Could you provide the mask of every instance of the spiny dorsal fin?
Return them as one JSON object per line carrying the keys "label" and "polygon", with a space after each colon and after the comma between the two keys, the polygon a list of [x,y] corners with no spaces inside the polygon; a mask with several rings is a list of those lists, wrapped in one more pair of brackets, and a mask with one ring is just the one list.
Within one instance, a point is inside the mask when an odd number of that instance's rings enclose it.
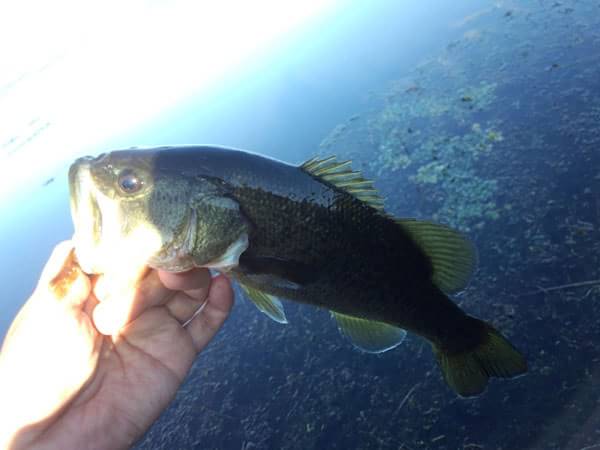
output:
{"label": "spiny dorsal fin", "polygon": [[354,346],[366,352],[373,353],[380,353],[391,349],[402,343],[406,335],[406,331],[400,328],[381,322],[356,317],[331,311],[332,316],[336,321],[340,332],[345,336],[350,339]]}
{"label": "spiny dorsal fin", "polygon": [[365,179],[360,172],[351,170],[351,160],[338,162],[335,156],[330,156],[322,159],[316,157],[312,158],[301,165],[300,168],[314,176],[331,184],[378,210],[383,210],[383,199],[380,197],[371,180]]}
{"label": "spiny dorsal fin", "polygon": [[280,300],[275,297],[247,285],[240,283],[240,285],[246,295],[255,305],[259,310],[278,323],[287,324],[287,320],[283,306]]}
{"label": "spiny dorsal fin", "polygon": [[475,247],[463,234],[446,226],[430,222],[411,219],[396,219],[397,223],[403,227],[417,243],[430,259],[433,267],[433,275],[432,279],[435,285],[447,294],[459,292],[466,287],[477,265],[477,255]]}

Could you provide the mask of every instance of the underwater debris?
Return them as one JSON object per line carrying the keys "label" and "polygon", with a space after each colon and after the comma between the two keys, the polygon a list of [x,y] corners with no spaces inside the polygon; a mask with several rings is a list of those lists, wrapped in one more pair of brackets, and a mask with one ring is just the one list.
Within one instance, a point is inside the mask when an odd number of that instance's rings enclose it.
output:
{"label": "underwater debris", "polygon": [[[384,177],[390,174],[397,174],[420,190],[426,200],[423,204],[433,217],[464,229],[469,229],[485,219],[497,220],[503,210],[492,201],[498,186],[497,180],[487,179],[480,174],[481,159],[505,140],[501,121],[490,119],[481,120],[481,112],[490,110],[494,105],[498,83],[491,81],[480,80],[468,87],[461,86],[462,78],[450,78],[455,87],[442,86],[426,78],[414,83],[404,80],[391,84],[389,89],[382,97],[384,102],[382,108],[366,120],[354,134],[361,133],[369,137],[369,141],[375,148],[369,160],[364,162],[373,173]],[[348,137],[353,134],[346,128],[343,142],[347,153]],[[361,158],[362,151],[351,154],[354,159]],[[458,92],[460,101],[457,105],[453,91]],[[393,203],[393,195],[389,200]]]}
{"label": "underwater debris", "polygon": [[399,404],[395,411],[394,415],[395,415],[399,412],[409,399],[414,392],[421,384],[422,383],[417,383],[410,389]]}
{"label": "underwater debris", "polygon": [[418,168],[416,175],[408,178],[417,183],[424,184],[435,184],[439,182],[443,176],[447,175],[449,165],[435,161],[422,166]]}
{"label": "underwater debris", "polygon": [[549,292],[571,289],[582,287],[596,286],[600,286],[600,280],[592,280],[589,281],[570,283],[555,286],[547,287],[538,286],[538,289],[535,291],[528,292],[518,295],[520,297],[525,296],[529,296],[538,294],[543,293],[545,294]]}

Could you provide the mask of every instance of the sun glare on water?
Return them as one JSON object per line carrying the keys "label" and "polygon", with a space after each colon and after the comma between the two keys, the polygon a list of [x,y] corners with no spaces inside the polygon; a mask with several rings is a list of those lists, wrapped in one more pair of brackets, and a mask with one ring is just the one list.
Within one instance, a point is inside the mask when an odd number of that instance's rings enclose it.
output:
{"label": "sun glare on water", "polygon": [[111,137],[140,124],[190,95],[208,88],[214,89],[223,76],[252,64],[271,47],[282,44],[289,36],[332,7],[334,0],[308,0],[301,2],[279,2],[275,0],[200,2],[191,0],[75,1],[12,0],[0,3],[0,149],[0,202],[11,194],[29,186],[32,180],[42,182],[44,176],[74,157],[87,152]]}

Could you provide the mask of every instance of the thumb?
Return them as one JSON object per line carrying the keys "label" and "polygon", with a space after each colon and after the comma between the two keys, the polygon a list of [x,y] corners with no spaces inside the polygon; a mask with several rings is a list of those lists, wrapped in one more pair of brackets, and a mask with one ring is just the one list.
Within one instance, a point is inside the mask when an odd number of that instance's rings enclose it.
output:
{"label": "thumb", "polygon": [[37,287],[38,291],[49,293],[52,299],[65,303],[69,303],[75,306],[80,306],[87,300],[91,287],[88,276],[81,270],[76,260],[73,249],[73,245],[71,241],[63,241],[56,246],[44,268]]}

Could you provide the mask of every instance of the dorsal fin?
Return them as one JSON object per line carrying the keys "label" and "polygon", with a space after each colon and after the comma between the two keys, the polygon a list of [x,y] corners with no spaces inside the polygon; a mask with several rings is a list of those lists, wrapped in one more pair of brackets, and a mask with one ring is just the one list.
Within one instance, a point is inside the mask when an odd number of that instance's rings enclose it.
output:
{"label": "dorsal fin", "polygon": [[350,194],[374,208],[383,212],[383,199],[380,197],[371,180],[365,179],[360,172],[351,170],[351,160],[337,162],[335,155],[323,158],[312,158],[301,165],[300,168],[313,176],[325,181]]}

